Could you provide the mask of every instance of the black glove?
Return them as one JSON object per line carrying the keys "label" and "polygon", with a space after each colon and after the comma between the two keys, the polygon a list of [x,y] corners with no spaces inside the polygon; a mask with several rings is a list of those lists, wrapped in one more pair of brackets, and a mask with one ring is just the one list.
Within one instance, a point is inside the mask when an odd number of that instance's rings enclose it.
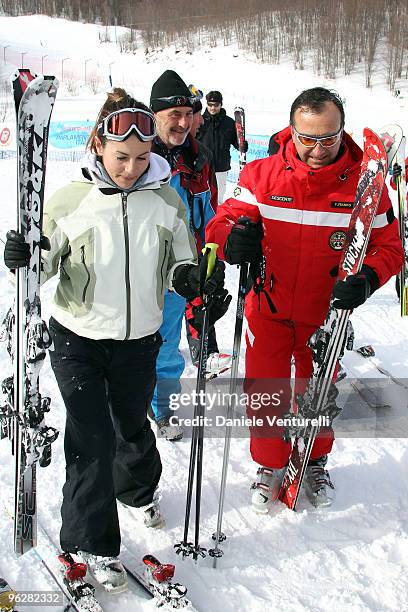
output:
{"label": "black glove", "polygon": [[[4,253],[4,262],[7,267],[12,270],[22,267],[28,266],[31,254],[29,244],[25,242],[23,235],[15,230],[11,230],[7,232]],[[40,241],[40,249],[50,251],[51,247],[49,239],[46,236],[42,235]]]}
{"label": "black glove", "polygon": [[30,254],[29,244],[25,242],[23,235],[15,230],[11,230],[7,232],[4,253],[4,261],[6,266],[10,269],[14,269],[29,266]]}
{"label": "black glove", "polygon": [[177,267],[173,276],[173,287],[178,294],[187,299],[191,300],[199,296],[203,293],[209,295],[216,293],[224,288],[225,270],[225,264],[217,259],[211,276],[206,281],[205,279],[207,268],[206,258],[202,257],[200,261],[200,265],[198,266],[191,264],[184,264]]}
{"label": "black glove", "polygon": [[244,140],[243,146],[243,150],[246,154],[247,152],[249,147],[248,142],[247,140]]}
{"label": "black glove", "polygon": [[345,281],[337,280],[333,289],[333,295],[335,299],[333,304],[335,308],[347,310],[355,308],[363,304],[368,298],[379,286],[379,280],[375,271],[364,263],[359,274],[347,276]]}
{"label": "black glove", "polygon": [[231,264],[241,264],[246,262],[253,263],[259,260],[262,255],[261,243],[263,236],[263,230],[260,222],[256,223],[246,217],[240,217],[233,227],[228,237],[224,247],[224,253],[226,261]]}
{"label": "black glove", "polygon": [[[221,289],[212,295],[209,307],[209,325],[211,326],[226,313],[230,304],[232,297],[226,289]],[[193,306],[190,311],[191,315],[188,319],[188,323],[200,333],[202,329],[204,317],[204,308],[202,303],[201,305]]]}
{"label": "black glove", "polygon": [[402,170],[401,166],[398,163],[394,163],[392,170],[392,176],[395,183],[396,179],[402,175]]}

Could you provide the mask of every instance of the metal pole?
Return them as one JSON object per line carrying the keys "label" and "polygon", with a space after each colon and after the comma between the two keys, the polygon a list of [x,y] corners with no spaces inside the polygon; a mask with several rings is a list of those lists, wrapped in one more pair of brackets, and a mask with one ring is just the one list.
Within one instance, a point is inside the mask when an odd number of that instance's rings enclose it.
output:
{"label": "metal pole", "polygon": [[21,68],[24,68],[24,57],[27,53],[27,50],[26,52],[22,52],[21,55]]}
{"label": "metal pole", "polygon": [[[241,265],[239,281],[234,338],[231,372],[229,390],[229,399],[227,411],[227,421],[233,418],[235,410],[236,401],[235,397],[238,377],[238,369],[240,353],[244,313],[245,298],[247,291],[248,276],[249,264],[245,263]],[[216,533],[212,536],[215,541],[215,547],[208,552],[213,558],[213,567],[215,568],[217,564],[217,558],[223,554],[219,547],[220,541],[224,541],[226,536],[221,532],[228,467],[231,437],[231,427],[226,427],[223,459],[222,474],[220,487],[217,526]]]}
{"label": "metal pole", "polygon": [[43,75],[44,72],[44,59],[48,57],[47,55],[43,55],[42,58],[42,67],[41,71]]}

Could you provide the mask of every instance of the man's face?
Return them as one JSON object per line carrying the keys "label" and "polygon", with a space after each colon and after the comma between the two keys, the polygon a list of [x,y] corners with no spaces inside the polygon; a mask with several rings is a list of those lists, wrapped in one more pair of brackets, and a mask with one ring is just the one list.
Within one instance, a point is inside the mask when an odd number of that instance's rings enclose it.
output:
{"label": "man's face", "polygon": [[157,134],[164,144],[170,149],[183,144],[191,128],[193,117],[193,112],[191,107],[174,107],[173,108],[161,110],[155,113],[155,117],[157,126]]}
{"label": "man's face", "polygon": [[217,102],[209,101],[211,102],[207,102],[207,109],[209,113],[209,114],[214,115],[218,114],[220,112],[222,105],[221,103]]}
{"label": "man's face", "polygon": [[[294,125],[292,128],[292,139],[300,159],[312,168],[317,169],[324,167],[334,162],[338,154],[342,142],[341,119],[340,111],[333,102],[329,101],[324,104],[323,112],[318,114],[305,107],[298,108],[294,114]],[[317,142],[314,146],[308,147],[300,142],[296,132],[304,136],[320,138],[331,136],[339,133],[339,138],[332,147],[324,146],[324,143]]]}

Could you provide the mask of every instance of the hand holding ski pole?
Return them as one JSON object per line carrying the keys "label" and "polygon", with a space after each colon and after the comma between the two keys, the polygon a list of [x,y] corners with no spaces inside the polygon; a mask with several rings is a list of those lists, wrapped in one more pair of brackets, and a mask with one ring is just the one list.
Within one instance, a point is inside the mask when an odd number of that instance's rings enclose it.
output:
{"label": "hand holding ski pole", "polygon": [[240,217],[232,228],[225,245],[224,250],[225,258],[228,263],[234,265],[234,264],[241,265],[245,263],[255,263],[261,258],[262,254],[261,242],[263,237],[263,231],[261,223],[255,222],[247,217]]}
{"label": "hand holding ski pole", "polygon": [[218,260],[216,252],[218,248],[218,245],[214,243],[208,243],[202,250],[202,256],[200,260],[198,272],[199,292],[201,297],[205,296],[209,297],[216,293],[219,290],[223,290],[225,277],[225,264]]}

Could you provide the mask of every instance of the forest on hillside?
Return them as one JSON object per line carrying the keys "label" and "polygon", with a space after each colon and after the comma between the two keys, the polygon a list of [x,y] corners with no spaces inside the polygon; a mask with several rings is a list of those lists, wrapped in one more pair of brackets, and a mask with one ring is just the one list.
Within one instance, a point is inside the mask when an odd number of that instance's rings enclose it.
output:
{"label": "forest on hillside", "polygon": [[[172,45],[192,53],[201,45],[213,46],[235,42],[242,51],[253,53],[258,62],[279,63],[283,57],[291,57],[296,68],[302,69],[309,65],[316,74],[329,78],[350,74],[358,68],[364,67],[366,86],[371,87],[374,69],[381,72],[390,90],[395,91],[397,79],[408,79],[408,3],[404,0],[326,0],[322,3],[311,0],[202,0],[198,3],[186,0],[89,0],[85,3],[76,0],[0,0],[0,8],[4,14],[12,16],[32,14],[41,14],[102,25],[100,36],[102,42],[116,42],[123,52],[131,52],[143,45],[146,53]],[[114,33],[114,26],[123,26],[129,29],[119,36]]]}

